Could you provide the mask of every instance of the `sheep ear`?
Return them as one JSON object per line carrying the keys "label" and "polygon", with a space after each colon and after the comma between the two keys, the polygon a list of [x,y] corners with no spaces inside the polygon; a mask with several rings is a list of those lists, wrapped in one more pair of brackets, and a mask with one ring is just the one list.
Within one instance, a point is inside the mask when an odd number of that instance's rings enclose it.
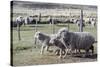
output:
{"label": "sheep ear", "polygon": [[38,35],[41,35],[41,33],[38,33]]}
{"label": "sheep ear", "polygon": [[37,34],[40,36],[43,36],[43,34],[41,33]]}

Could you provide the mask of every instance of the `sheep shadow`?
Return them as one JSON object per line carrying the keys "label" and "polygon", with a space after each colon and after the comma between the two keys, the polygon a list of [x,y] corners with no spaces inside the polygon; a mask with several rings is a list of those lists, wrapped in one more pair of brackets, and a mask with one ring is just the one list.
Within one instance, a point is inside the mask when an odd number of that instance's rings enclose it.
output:
{"label": "sheep shadow", "polygon": [[85,58],[96,59],[97,58],[97,54],[93,54],[93,55],[88,56]]}
{"label": "sheep shadow", "polygon": [[94,55],[89,55],[85,56],[81,55],[75,55],[72,57],[83,58],[95,59],[97,58],[97,54],[92,54]]}

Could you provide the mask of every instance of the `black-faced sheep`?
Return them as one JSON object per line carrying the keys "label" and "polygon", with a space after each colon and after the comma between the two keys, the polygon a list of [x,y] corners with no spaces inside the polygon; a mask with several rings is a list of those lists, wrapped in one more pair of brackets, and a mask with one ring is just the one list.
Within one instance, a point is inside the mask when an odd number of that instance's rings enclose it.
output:
{"label": "black-faced sheep", "polygon": [[55,46],[59,48],[55,51],[58,55],[59,53],[59,58],[63,58],[62,57],[63,53],[65,55],[63,57],[65,57],[66,51],[65,50],[66,48],[61,41],[61,40],[56,37],[52,37],[54,38],[51,38],[49,42]]}

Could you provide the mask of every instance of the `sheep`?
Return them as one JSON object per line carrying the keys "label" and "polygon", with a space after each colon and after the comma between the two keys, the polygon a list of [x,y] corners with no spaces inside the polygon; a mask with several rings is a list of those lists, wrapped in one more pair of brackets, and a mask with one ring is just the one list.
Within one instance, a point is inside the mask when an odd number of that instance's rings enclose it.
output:
{"label": "sheep", "polygon": [[54,52],[56,53],[57,51],[57,54],[61,54],[59,56],[59,58],[62,58],[63,53],[64,54],[63,59],[65,56],[66,51],[65,50],[66,48],[61,41],[61,40],[56,37],[54,37],[50,39],[49,43],[53,44],[55,46],[59,48]]}
{"label": "sheep", "polygon": [[18,16],[16,19],[16,22],[17,26],[21,27],[23,23],[24,24],[25,24],[25,20],[22,16]]}
{"label": "sheep", "polygon": [[33,16],[29,16],[25,18],[27,19],[26,20],[27,24],[34,24],[36,22],[36,18],[35,20]]}
{"label": "sheep", "polygon": [[37,31],[39,32],[36,32],[34,36],[35,40],[38,40],[42,45],[41,49],[41,53],[39,54],[43,54],[44,50],[45,47],[47,51],[51,51],[53,50],[49,50],[49,46],[53,46],[53,44],[49,43],[50,39],[55,36],[57,36],[55,34],[51,35],[50,36],[44,33]]}
{"label": "sheep", "polygon": [[[80,27],[80,20],[77,20],[77,26]],[[83,19],[82,27],[85,27],[85,24]]]}
{"label": "sheep", "polygon": [[94,27],[95,27],[96,23],[95,21],[91,21],[91,26]]}
{"label": "sheep", "polygon": [[[69,32],[66,28],[63,28],[58,31],[59,38],[62,38],[63,41],[63,43],[66,48],[70,46],[71,49],[71,52],[76,49],[80,50],[80,49],[84,49],[86,51],[86,54],[85,55],[87,55],[88,52],[90,48],[92,49],[92,54],[94,49],[93,49],[93,44],[95,41],[94,37],[89,32]],[[68,43],[68,44],[65,43]],[[70,44],[68,45],[68,44]],[[72,54],[72,53],[71,53]]]}
{"label": "sheep", "polygon": [[96,18],[90,18],[85,22],[90,25],[92,26],[90,27],[95,27],[96,25],[96,20],[97,22]]}

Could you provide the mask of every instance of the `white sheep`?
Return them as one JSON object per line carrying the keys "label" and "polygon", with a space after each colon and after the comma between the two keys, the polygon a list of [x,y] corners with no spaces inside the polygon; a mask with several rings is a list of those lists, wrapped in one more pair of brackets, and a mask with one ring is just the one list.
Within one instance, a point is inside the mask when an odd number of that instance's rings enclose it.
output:
{"label": "white sheep", "polygon": [[37,31],[39,32],[36,32],[34,36],[35,40],[35,44],[36,44],[36,40],[38,40],[42,45],[41,50],[41,54],[43,54],[44,50],[45,47],[47,51],[52,51],[50,50],[49,50],[49,46],[53,46],[53,44],[49,43],[49,42],[52,37],[56,37],[56,34],[48,35],[44,33]]}
{"label": "white sheep", "polygon": [[19,15],[16,19],[17,26],[22,26],[22,24],[26,24],[24,23],[25,21],[24,17],[20,16]]}

